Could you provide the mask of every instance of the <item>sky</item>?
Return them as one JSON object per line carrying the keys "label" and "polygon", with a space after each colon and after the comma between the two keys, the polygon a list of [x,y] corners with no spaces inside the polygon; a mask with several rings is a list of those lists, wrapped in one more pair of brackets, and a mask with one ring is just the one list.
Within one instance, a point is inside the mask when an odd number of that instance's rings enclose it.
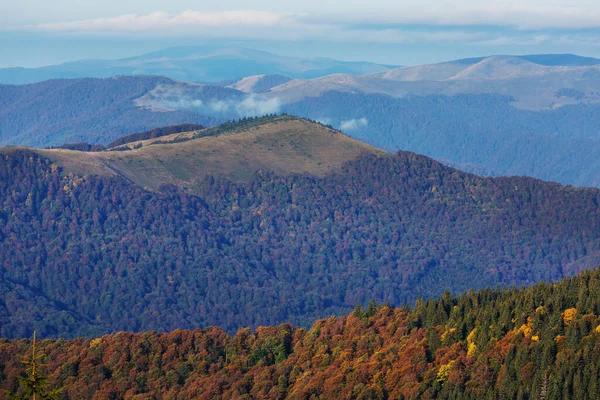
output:
{"label": "sky", "polygon": [[324,56],[351,61],[364,60],[396,65],[409,65],[496,54],[572,53],[600,58],[600,2],[596,0],[458,0],[450,1],[428,0],[411,1],[399,0],[313,0],[293,1],[255,0],[251,2],[238,0],[201,1],[179,0],[160,1],[154,0],[61,0],[55,3],[44,0],[0,0],[0,67],[24,66],[34,67],[87,58],[122,58],[177,45],[206,44],[238,45],[295,56]]}

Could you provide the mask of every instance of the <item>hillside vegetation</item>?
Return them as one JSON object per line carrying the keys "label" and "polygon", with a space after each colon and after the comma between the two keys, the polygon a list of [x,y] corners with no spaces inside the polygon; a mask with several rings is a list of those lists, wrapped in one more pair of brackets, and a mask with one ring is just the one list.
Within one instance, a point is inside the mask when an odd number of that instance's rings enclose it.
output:
{"label": "hillside vegetation", "polygon": [[[194,190],[208,176],[226,177],[235,181],[248,180],[259,170],[285,175],[292,173],[307,173],[317,176],[323,176],[341,168],[344,163],[365,154],[374,154],[385,156],[389,154],[346,136],[338,131],[291,116],[268,116],[261,118],[253,118],[208,129],[186,133],[169,135],[154,139],[129,141],[124,145],[117,145],[110,149],[122,151],[80,152],[59,149],[34,150],[69,171],[81,175],[120,176],[133,183],[155,190],[167,183]],[[14,150],[4,149],[9,152]]]}
{"label": "hillside vegetation", "polygon": [[600,190],[577,189],[526,178],[481,178],[449,168],[425,157],[406,152],[389,156],[320,125],[285,116],[257,123],[253,120],[230,131],[217,129],[151,139],[138,150],[88,153],[60,150],[5,149],[0,156],[0,334],[5,337],[29,337],[36,328],[42,337],[96,335],[123,330],[133,331],[187,329],[217,325],[231,333],[240,327],[288,322],[305,327],[320,317],[342,314],[371,299],[396,305],[414,301],[419,296],[439,296],[447,289],[454,292],[497,285],[528,285],[541,280],[556,280],[600,264]]}
{"label": "hillside vegetation", "polygon": [[[453,297],[446,293],[438,300],[418,301],[413,309],[370,305],[366,310],[358,306],[348,317],[333,317],[318,321],[308,330],[295,328],[287,324],[250,330],[241,328],[233,337],[216,328],[160,334],[155,332],[135,334],[121,332],[95,339],[44,340],[39,347],[48,355],[46,371],[53,385],[65,387],[63,399],[190,399],[447,399],[597,399],[600,395],[598,372],[600,359],[600,271],[594,270],[553,285],[541,284],[525,290],[486,290]],[[14,390],[18,387],[17,377],[24,372],[18,356],[30,353],[31,342],[0,340],[0,386]]]}
{"label": "hillside vegetation", "polygon": [[111,148],[138,141],[153,139],[177,133],[195,131],[204,129],[203,125],[191,124],[181,124],[179,125],[157,128],[147,131],[134,133],[120,138],[106,145],[107,148]]}

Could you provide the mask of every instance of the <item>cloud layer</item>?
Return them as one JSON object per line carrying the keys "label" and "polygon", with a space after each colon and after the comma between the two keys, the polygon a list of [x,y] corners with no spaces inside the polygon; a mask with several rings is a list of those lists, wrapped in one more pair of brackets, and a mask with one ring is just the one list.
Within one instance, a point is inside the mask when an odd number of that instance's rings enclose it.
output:
{"label": "cloud layer", "polygon": [[408,44],[433,44],[458,43],[479,46],[535,46],[543,43],[550,44],[572,43],[576,45],[597,46],[595,40],[600,34],[600,2],[588,0],[573,0],[568,3],[558,0],[525,0],[521,1],[493,0],[486,1],[462,0],[450,3],[436,0],[424,0],[418,3],[389,2],[373,0],[381,5],[364,8],[364,2],[349,0],[347,7],[339,7],[335,12],[330,4],[324,5],[323,13],[293,11],[288,12],[253,10],[202,11],[190,10],[176,13],[161,11],[144,14],[126,14],[109,17],[52,22],[9,27],[5,25],[0,30],[99,35],[137,35],[189,37],[212,39],[269,40],[285,41],[306,40],[355,43]]}
{"label": "cloud layer", "polygon": [[[543,1],[531,0],[512,1],[508,0],[489,0],[484,2],[472,0],[459,0],[451,2],[442,2],[435,0],[422,0],[422,1],[402,4],[392,9],[384,10],[373,7],[372,11],[366,10],[360,13],[334,16],[332,20],[342,23],[352,22],[362,24],[416,24],[446,26],[483,26],[488,25],[510,27],[525,29],[563,28],[569,29],[600,28],[600,3],[595,1],[581,0],[562,1],[552,0]],[[323,17],[331,20],[331,16]]]}
{"label": "cloud layer", "polygon": [[256,10],[233,9],[221,11],[188,10],[178,13],[159,11],[149,13],[117,15],[113,17],[84,19],[71,21],[60,21],[26,26],[30,29],[53,31],[72,31],[91,32],[108,30],[127,31],[188,27],[280,27],[290,29],[306,28],[319,31],[340,29],[352,32],[352,26],[362,26],[379,27],[378,30],[390,30],[389,26],[400,25],[419,25],[449,27],[495,26],[529,30],[544,29],[587,29],[600,28],[600,3],[589,0],[572,0],[568,2],[556,0],[524,0],[520,1],[490,0],[484,2],[472,0],[460,0],[453,2],[441,2],[437,0],[423,0],[418,3],[398,2],[393,3],[379,0],[374,0],[379,6],[364,7],[364,3],[349,4],[345,7],[335,7],[331,4],[309,12],[298,12],[297,7],[295,11],[279,12]]}
{"label": "cloud layer", "polygon": [[230,26],[261,27],[277,26],[283,23],[287,19],[285,15],[265,11],[245,10],[228,11],[207,13],[188,10],[172,16],[165,12],[156,12],[145,15],[130,14],[107,18],[90,19],[67,22],[48,23],[35,25],[33,29],[48,31],[66,31],[99,32],[107,30],[124,31],[140,31],[171,28],[180,28],[193,26],[202,27],[226,27]]}

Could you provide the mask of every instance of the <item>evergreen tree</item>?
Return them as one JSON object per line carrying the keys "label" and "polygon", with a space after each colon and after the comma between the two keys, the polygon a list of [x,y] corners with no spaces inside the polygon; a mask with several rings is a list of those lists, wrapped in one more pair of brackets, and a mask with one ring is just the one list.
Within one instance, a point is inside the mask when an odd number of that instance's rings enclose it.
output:
{"label": "evergreen tree", "polygon": [[19,377],[20,387],[20,391],[22,394],[6,391],[8,399],[15,400],[58,400],[64,388],[60,388],[49,390],[47,389],[48,383],[48,378],[40,371],[43,365],[42,360],[45,356],[44,354],[36,354],[37,347],[36,338],[36,332],[34,331],[33,341],[31,355],[24,357],[23,363],[27,367],[26,371],[27,377]]}

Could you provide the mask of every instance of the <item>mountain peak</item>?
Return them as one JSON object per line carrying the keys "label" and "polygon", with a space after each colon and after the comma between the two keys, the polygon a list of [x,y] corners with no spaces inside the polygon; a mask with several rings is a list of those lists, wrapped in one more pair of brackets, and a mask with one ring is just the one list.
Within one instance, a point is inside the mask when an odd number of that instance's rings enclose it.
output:
{"label": "mountain peak", "polygon": [[[94,152],[82,152],[60,149],[34,150],[69,171],[79,175],[100,175],[111,176],[118,175],[136,184],[155,190],[166,183],[191,188],[200,183],[203,178],[210,175],[225,177],[237,181],[248,180],[256,171],[263,170],[283,175],[292,174],[308,174],[316,176],[324,176],[340,169],[344,163],[355,159],[364,154],[383,155],[389,154],[349,137],[340,132],[320,124],[296,117],[285,115],[248,119],[203,130],[170,135],[159,138],[134,142],[118,147],[114,151]],[[3,152],[12,151],[4,148]]]}
{"label": "mountain peak", "polygon": [[533,55],[517,56],[520,58],[536,64],[547,66],[591,66],[600,65],[600,59],[580,56],[572,54],[539,54],[537,55]]}
{"label": "mountain peak", "polygon": [[277,74],[267,75],[264,74],[260,75],[255,75],[243,78],[227,87],[232,88],[247,93],[262,93],[268,91],[274,87],[282,85],[292,80],[291,78]]}

